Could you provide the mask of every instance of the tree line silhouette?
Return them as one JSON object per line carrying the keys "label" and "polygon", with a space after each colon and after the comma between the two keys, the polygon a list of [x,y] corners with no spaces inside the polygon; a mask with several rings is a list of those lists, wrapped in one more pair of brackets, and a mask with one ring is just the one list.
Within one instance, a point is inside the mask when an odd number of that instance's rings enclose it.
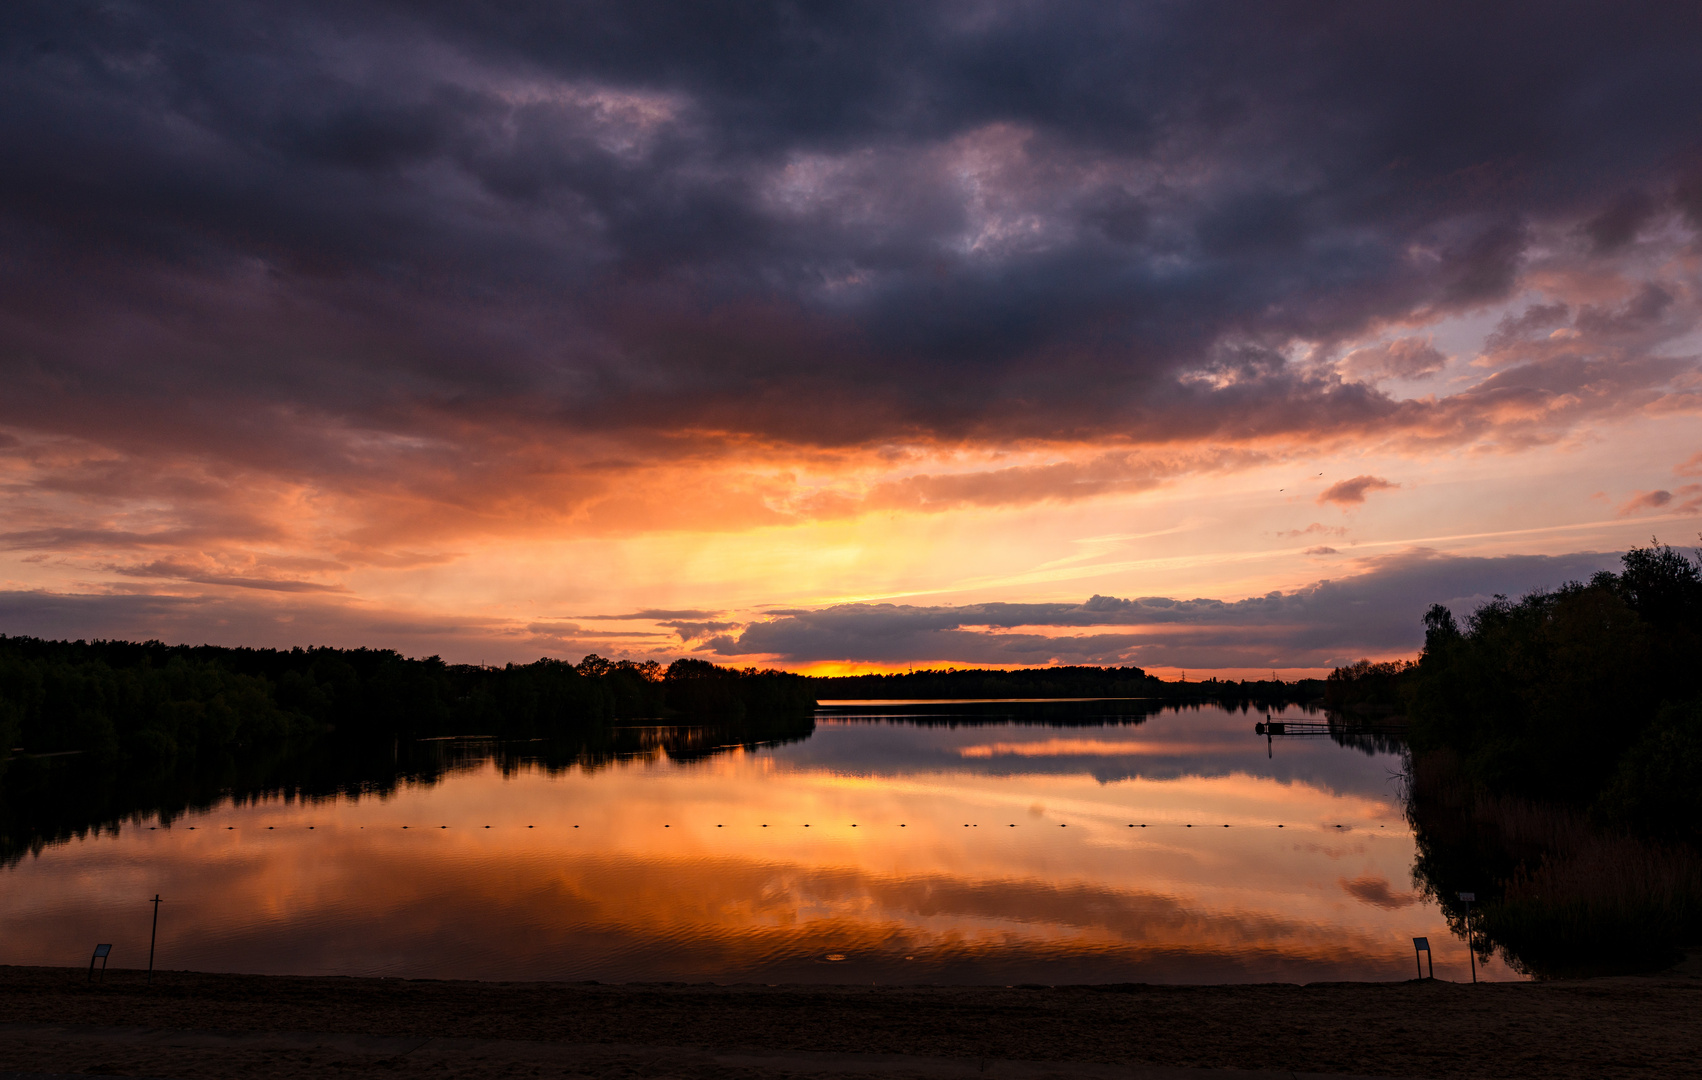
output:
{"label": "tree line silhouette", "polygon": [[1234,706],[1247,705],[1266,707],[1317,700],[1323,696],[1324,682],[1316,679],[1284,680],[1161,680],[1139,667],[1060,666],[1006,670],[946,668],[812,678],[808,681],[818,699],[837,700],[1052,698],[1142,698],[1166,700],[1206,701]]}
{"label": "tree line silhouette", "polygon": [[1620,569],[1513,599],[1499,594],[1460,621],[1441,603],[1425,612],[1426,642],[1417,663],[1362,663],[1338,670],[1326,682],[1326,703],[1343,712],[1404,711],[1409,745],[1408,810],[1418,836],[1417,878],[1464,934],[1462,891],[1478,893],[1481,917],[1473,920],[1474,945],[1486,954],[1497,946],[1517,964],[1541,975],[1658,966],[1672,957],[1674,946],[1702,938],[1702,564],[1658,540],[1623,555]]}
{"label": "tree line silhouette", "polygon": [[591,654],[576,664],[550,659],[502,668],[448,664],[436,656],[412,660],[390,650],[318,648],[282,650],[102,641],[49,641],[26,637],[0,637],[0,749],[17,748],[32,754],[78,751],[122,758],[143,769],[157,768],[180,757],[324,733],[415,737],[460,734],[531,737],[577,732],[621,718],[691,716],[735,719],[749,715],[808,712],[815,700],[805,679],[786,672],[730,669],[695,659],[679,659],[665,668],[654,662],[611,661]]}
{"label": "tree line silhouette", "polygon": [[290,650],[171,645],[156,641],[62,641],[0,636],[0,752],[12,747],[34,755],[72,751],[120,757],[142,769],[156,769],[184,756],[325,733],[414,737],[456,734],[532,737],[578,732],[622,718],[737,718],[808,712],[819,698],[1134,698],[1214,702],[1245,709],[1316,700],[1325,688],[1320,680],[1161,681],[1137,667],[1076,666],[1012,670],[946,669],[839,677],[808,677],[782,671],[726,668],[697,658],[680,658],[668,665],[587,656],[577,663],[554,659],[496,667],[450,664],[435,656],[415,660],[386,649],[295,648]]}
{"label": "tree line silhouette", "polygon": [[1566,804],[1589,811],[1596,820],[1652,835],[1702,841],[1702,630],[1702,565],[1659,542],[1625,553],[1620,573],[1605,571],[1551,591],[1537,590],[1515,601],[1500,595],[1476,609],[1461,627],[1447,607],[1434,604],[1425,615],[1426,641],[1419,661],[1406,671],[1410,743],[1415,753],[1446,752],[1456,757],[1462,779],[1487,791]]}

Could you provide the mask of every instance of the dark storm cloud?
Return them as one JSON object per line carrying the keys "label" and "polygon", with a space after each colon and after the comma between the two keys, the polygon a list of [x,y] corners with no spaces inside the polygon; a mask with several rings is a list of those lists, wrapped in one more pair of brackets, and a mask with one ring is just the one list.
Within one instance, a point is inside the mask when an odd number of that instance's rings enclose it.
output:
{"label": "dark storm cloud", "polygon": [[1093,597],[1082,603],[996,603],[930,607],[888,604],[850,604],[788,614],[749,626],[737,637],[711,640],[712,650],[727,655],[769,654],[789,662],[827,661],[898,662],[927,660],[985,664],[1122,663],[1192,667],[1307,667],[1346,663],[1366,652],[1382,655],[1416,651],[1424,639],[1419,615],[1432,603],[1447,603],[1462,616],[1495,593],[1516,594],[1581,579],[1617,563],[1617,556],[1591,553],[1560,556],[1457,557],[1420,551],[1365,560],[1356,576],[1319,582],[1306,588],[1240,600]]}
{"label": "dark storm cloud", "polygon": [[[1435,422],[1369,388],[1294,370],[1276,349],[1294,336],[1321,341],[1507,297],[1528,259],[1533,228],[1556,222],[1575,230],[1582,258],[1620,254],[1659,213],[1678,207],[1695,222],[1702,174],[1690,101],[1702,100],[1696,17],[1686,6],[887,4],[353,3],[9,4],[0,27],[0,370],[8,384],[0,421],[137,448],[230,458],[320,478],[375,469],[363,431],[447,444],[481,460],[513,425],[624,432],[691,429],[826,444],[940,436],[1219,438]],[[1494,402],[1471,397],[1443,424],[1459,435],[1493,421]],[[1671,375],[1641,367],[1635,391]]]}

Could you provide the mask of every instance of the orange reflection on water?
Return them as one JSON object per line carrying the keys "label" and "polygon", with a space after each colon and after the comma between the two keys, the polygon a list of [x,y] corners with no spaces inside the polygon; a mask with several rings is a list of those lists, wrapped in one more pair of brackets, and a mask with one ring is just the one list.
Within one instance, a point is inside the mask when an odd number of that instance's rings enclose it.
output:
{"label": "orange reflection on water", "polygon": [[[1381,781],[1388,762],[1320,743],[1308,750],[1329,766],[1302,776],[1257,771],[1267,747],[1239,735],[1240,717],[1193,716],[1146,724],[1131,772],[1096,775],[1069,760],[1085,754],[1101,766],[1128,729],[1072,739],[1035,727],[932,729],[825,723],[802,745],[729,753],[687,764],[645,755],[592,771],[524,768],[506,777],[489,761],[383,797],[225,806],[154,829],[63,844],[5,873],[3,962],[75,964],[92,940],[115,941],[114,964],[136,966],[145,960],[148,907],[140,898],[162,893],[160,965],[193,969],[456,977],[807,981],[1239,981],[1409,977],[1411,936],[1432,938],[1439,977],[1464,977],[1467,959],[1434,907],[1411,894],[1412,836]],[[1003,756],[966,754],[977,747],[1007,745],[1024,771],[998,771]]]}
{"label": "orange reflection on water", "polygon": [[1181,745],[1155,744],[1137,741],[1109,741],[1097,739],[1054,739],[1037,742],[1001,742],[963,747],[959,752],[963,758],[990,758],[1004,756],[1041,757],[1078,756],[1096,756],[1119,757],[1140,754],[1174,754],[1180,752],[1205,753],[1216,748],[1210,744]]}

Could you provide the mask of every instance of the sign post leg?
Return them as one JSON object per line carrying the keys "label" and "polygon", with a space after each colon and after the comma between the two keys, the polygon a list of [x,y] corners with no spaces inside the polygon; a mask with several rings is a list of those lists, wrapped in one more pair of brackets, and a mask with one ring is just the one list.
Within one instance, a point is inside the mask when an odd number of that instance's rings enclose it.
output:
{"label": "sign post leg", "polygon": [[154,963],[155,947],[157,935],[158,908],[160,901],[160,897],[157,893],[152,902],[154,907],[147,978],[147,982],[150,986]]}

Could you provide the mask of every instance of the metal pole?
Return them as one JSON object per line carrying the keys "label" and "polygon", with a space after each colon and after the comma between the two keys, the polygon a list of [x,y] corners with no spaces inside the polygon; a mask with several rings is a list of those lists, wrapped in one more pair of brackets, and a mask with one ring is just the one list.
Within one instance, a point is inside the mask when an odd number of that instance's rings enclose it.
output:
{"label": "metal pole", "polygon": [[151,986],[151,978],[154,965],[155,945],[157,937],[158,906],[160,902],[160,897],[157,893],[152,902],[154,906],[152,930],[150,941],[150,950],[147,977],[147,981]]}
{"label": "metal pole", "polygon": [[1471,909],[1468,903],[1466,913],[1468,953],[1470,961],[1473,985],[1477,982],[1475,965],[1475,948],[1472,938],[1471,917],[1470,919]]}

